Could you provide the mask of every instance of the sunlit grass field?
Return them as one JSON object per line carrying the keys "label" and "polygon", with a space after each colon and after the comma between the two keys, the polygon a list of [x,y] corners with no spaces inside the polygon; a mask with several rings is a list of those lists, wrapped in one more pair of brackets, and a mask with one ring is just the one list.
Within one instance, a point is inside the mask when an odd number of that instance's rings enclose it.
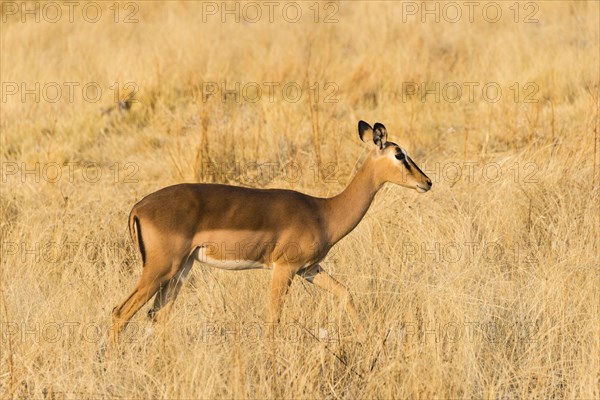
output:
{"label": "sunlit grass field", "polygon": [[[261,3],[181,2],[77,3],[71,13],[64,3],[2,2],[0,40],[2,95],[0,118],[2,177],[0,203],[0,398],[80,399],[93,398],[494,398],[600,398],[600,258],[599,5],[596,1],[480,2],[471,10],[462,2],[289,2]],[[107,346],[111,310],[130,293],[141,272],[141,260],[128,235],[127,216],[134,203],[159,188],[181,182],[214,182],[265,188],[288,188],[323,197],[336,195],[348,184],[369,149],[357,136],[358,120],[385,123],[391,140],[401,145],[434,183],[426,195],[388,184],[381,190],[360,225],[334,248],[322,265],[352,292],[369,337],[359,342],[347,316],[334,297],[296,278],[285,301],[281,324],[273,339],[265,334],[270,271],[228,272],[195,265],[165,325],[155,326],[146,318],[148,304],[134,317],[117,349]]]}

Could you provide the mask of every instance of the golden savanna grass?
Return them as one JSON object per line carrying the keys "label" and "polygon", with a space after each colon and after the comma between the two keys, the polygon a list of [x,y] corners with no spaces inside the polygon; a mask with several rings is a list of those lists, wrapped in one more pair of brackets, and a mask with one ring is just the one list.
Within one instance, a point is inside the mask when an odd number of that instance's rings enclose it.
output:
{"label": "golden savanna grass", "polygon": [[[591,1],[520,2],[517,24],[512,2],[496,2],[503,14],[497,23],[482,19],[482,2],[470,22],[466,5],[457,23],[407,14],[406,1],[319,3],[319,22],[314,22],[314,2],[297,2],[304,15],[296,24],[283,19],[279,5],[270,24],[267,5],[259,22],[234,21],[235,16],[204,15],[202,2],[121,2],[116,24],[113,3],[102,2],[103,15],[97,23],[86,22],[77,7],[71,23],[66,5],[59,22],[25,20],[4,0],[1,31],[1,189],[0,398],[600,398],[600,231],[599,208],[600,146],[598,137],[599,51],[599,3]],[[357,121],[384,122],[392,140],[400,144],[433,180],[433,190],[424,195],[392,185],[384,186],[359,226],[334,249],[322,265],[351,291],[369,333],[367,341],[356,342],[350,321],[332,296],[296,279],[285,302],[281,328],[273,342],[257,331],[264,326],[269,271],[230,272],[194,267],[166,325],[152,328],[144,307],[134,318],[116,352],[106,348],[111,309],[129,294],[141,272],[141,261],[127,233],[127,216],[135,201],[170,183],[208,181],[258,187],[289,188],[320,196],[333,196],[348,184],[367,148],[357,137]],[[205,95],[208,81],[234,89],[240,83],[240,96]],[[97,103],[83,97],[82,87],[92,81],[103,89]],[[32,90],[40,83],[40,96],[12,94],[14,84]],[[281,89],[291,82],[303,88],[298,102]],[[440,92],[410,96],[411,83]],[[52,81],[62,87],[62,97],[55,102],[53,88]],[[131,107],[123,106],[133,87],[137,87]],[[76,82],[73,101],[68,98],[68,82]],[[122,22],[137,7],[134,24]],[[271,100],[265,82],[277,83]],[[491,101],[496,87],[503,89],[497,101]],[[332,11],[337,22],[322,22]],[[532,12],[537,22],[523,23]],[[463,97],[454,102],[458,85]],[[257,97],[253,81],[263,89]]]}

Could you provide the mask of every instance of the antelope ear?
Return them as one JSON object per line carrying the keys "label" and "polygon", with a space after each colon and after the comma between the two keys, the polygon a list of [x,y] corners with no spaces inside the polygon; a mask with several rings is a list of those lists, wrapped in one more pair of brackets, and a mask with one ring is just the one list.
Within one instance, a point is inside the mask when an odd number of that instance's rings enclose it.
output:
{"label": "antelope ear", "polygon": [[382,150],[387,141],[387,131],[385,127],[380,123],[376,123],[374,129],[367,122],[360,120],[358,126],[359,135],[362,141],[368,144],[373,143],[378,149]]}
{"label": "antelope ear", "polygon": [[382,150],[387,141],[387,131],[384,125],[378,122],[377,122],[374,127],[373,132],[373,140],[376,145]]}
{"label": "antelope ear", "polygon": [[358,134],[363,142],[369,144],[373,143],[381,151],[387,140],[387,131],[385,130],[385,126],[381,125],[379,122],[375,124],[375,129],[371,128],[371,126],[364,121],[359,121],[358,126]]}
{"label": "antelope ear", "polygon": [[373,134],[373,128],[366,122],[362,120],[360,120],[358,124],[358,130],[360,139],[364,142],[368,143],[368,141]]}

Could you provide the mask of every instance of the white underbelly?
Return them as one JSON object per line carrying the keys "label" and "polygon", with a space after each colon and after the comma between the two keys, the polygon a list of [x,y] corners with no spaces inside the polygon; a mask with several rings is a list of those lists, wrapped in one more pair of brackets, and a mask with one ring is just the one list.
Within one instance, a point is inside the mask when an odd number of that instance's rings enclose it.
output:
{"label": "white underbelly", "polygon": [[241,270],[258,269],[264,269],[268,267],[264,264],[256,261],[251,260],[229,259],[223,259],[213,258],[207,255],[205,248],[201,247],[194,252],[194,259],[202,264],[221,269],[237,271]]}

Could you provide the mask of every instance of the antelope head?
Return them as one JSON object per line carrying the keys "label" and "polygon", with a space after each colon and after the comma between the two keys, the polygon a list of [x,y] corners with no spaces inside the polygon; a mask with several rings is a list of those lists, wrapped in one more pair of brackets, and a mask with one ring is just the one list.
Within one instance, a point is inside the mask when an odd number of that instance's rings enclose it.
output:
{"label": "antelope head", "polygon": [[359,135],[362,141],[368,144],[372,147],[370,157],[375,167],[375,173],[379,181],[395,183],[401,186],[417,190],[417,192],[422,193],[429,191],[432,186],[432,182],[399,145],[393,142],[387,141],[387,130],[383,124],[377,123],[372,127],[367,123],[361,120],[358,125]]}

